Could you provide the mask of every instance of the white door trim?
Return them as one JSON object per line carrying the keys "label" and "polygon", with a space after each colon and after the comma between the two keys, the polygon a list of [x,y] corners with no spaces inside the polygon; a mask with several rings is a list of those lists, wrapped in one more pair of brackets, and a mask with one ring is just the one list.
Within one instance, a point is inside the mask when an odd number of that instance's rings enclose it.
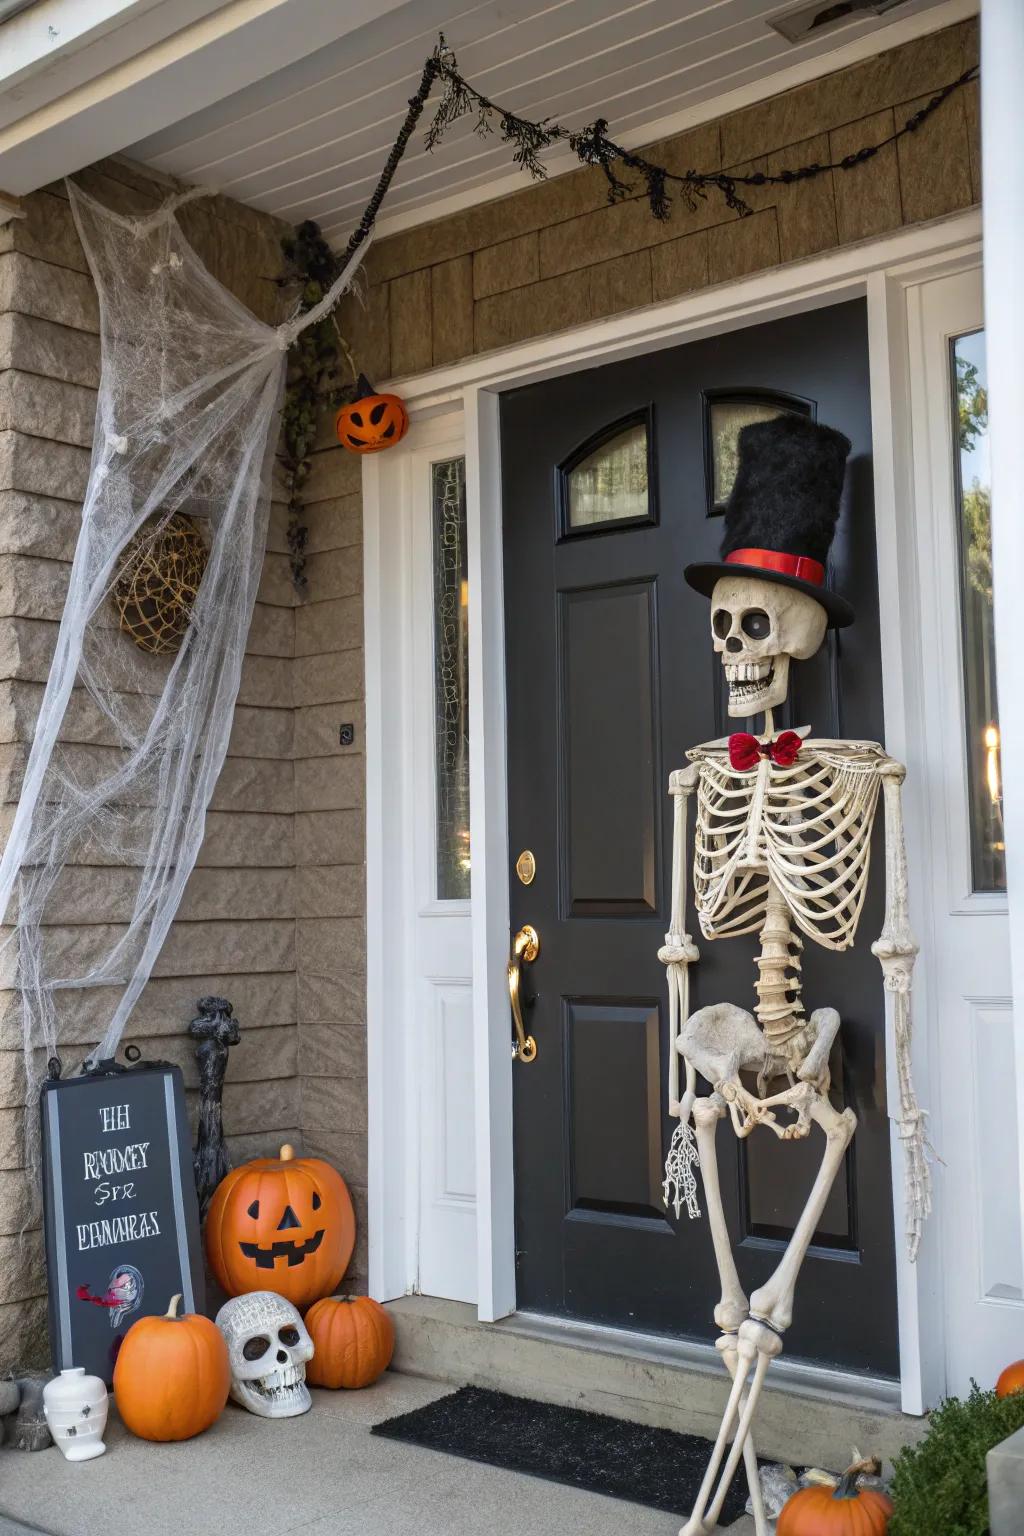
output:
{"label": "white door trim", "polygon": [[[797,264],[391,383],[404,396],[414,418],[461,406],[465,418],[470,579],[471,847],[473,863],[473,957],[478,1233],[478,1309],[483,1321],[505,1316],[515,1308],[512,1136],[512,1057],[504,970],[509,939],[504,646],[498,396],[506,388],[865,295],[868,302],[879,580],[886,744],[898,758],[920,731],[913,679],[921,659],[913,593],[917,562],[905,520],[912,505],[905,289],[916,280],[979,262],[981,219],[976,210]],[[382,1010],[380,973],[389,934],[380,872],[368,867],[371,1286],[376,1294],[401,1294],[384,1278],[406,1220],[394,1173],[403,1164],[402,1142],[385,1130],[395,1082],[385,1072],[402,1052],[393,1035],[407,1026]],[[919,1413],[944,1389],[939,1209],[914,1267],[897,1237],[897,1262],[903,1407]],[[381,537],[380,466],[370,460],[364,478],[367,620],[368,866],[381,855],[381,755],[381,701],[370,694],[381,687],[379,624],[373,610],[387,548]],[[908,847],[919,927],[927,928],[928,837],[909,794]],[[927,966],[920,966],[915,1057],[919,1094],[926,1105],[934,1099],[927,1051],[932,1030],[927,993]],[[902,1232],[902,1153],[893,1136],[894,1194],[897,1235]]]}

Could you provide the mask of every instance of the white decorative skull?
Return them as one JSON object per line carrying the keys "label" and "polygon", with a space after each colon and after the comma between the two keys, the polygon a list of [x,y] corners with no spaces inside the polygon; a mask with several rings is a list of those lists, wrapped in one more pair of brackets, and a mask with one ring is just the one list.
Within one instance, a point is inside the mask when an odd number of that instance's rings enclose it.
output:
{"label": "white decorative skull", "polygon": [[314,1354],[314,1345],[298,1311],[288,1300],[270,1291],[247,1293],[225,1302],[215,1318],[228,1346],[232,1381],[231,1397],[254,1414],[270,1418],[300,1415],[311,1408],[311,1398],[305,1383],[305,1364]]}
{"label": "white decorative skull", "polygon": [[806,660],[819,650],[827,628],[827,613],[820,603],[801,590],[750,575],[739,574],[720,577],[712,593],[711,618],[714,649],[721,656],[729,689],[728,713],[732,717],[745,718],[777,706],[785,700],[788,689],[790,659]]}

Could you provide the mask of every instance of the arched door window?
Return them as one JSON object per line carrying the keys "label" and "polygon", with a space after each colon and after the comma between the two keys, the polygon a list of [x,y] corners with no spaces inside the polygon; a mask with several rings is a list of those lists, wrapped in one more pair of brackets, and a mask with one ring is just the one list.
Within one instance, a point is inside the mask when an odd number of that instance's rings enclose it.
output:
{"label": "arched door window", "polygon": [[612,423],[580,445],[558,468],[560,532],[563,537],[653,523],[657,521],[654,485],[652,410],[649,406]]}
{"label": "arched door window", "polygon": [[709,516],[722,515],[736,475],[738,460],[738,436],[743,427],[754,422],[770,420],[787,413],[815,419],[816,411],[814,401],[783,392],[751,388],[743,390],[705,390],[703,394],[705,476]]}

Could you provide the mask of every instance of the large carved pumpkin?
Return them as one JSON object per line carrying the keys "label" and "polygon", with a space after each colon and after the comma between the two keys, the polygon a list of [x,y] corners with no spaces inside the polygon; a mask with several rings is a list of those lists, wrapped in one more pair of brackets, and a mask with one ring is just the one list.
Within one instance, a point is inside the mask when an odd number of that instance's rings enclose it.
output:
{"label": "large carved pumpkin", "polygon": [[849,1468],[834,1489],[822,1486],[809,1486],[798,1490],[788,1499],[777,1519],[777,1536],[885,1536],[894,1509],[889,1497],[878,1489],[857,1487],[857,1476],[864,1471],[878,1472],[877,1461],[859,1461]]}
{"label": "large carved pumpkin", "polygon": [[228,1350],[220,1331],[210,1319],[198,1314],[178,1315],[179,1296],[173,1298],[165,1317],[141,1317],[129,1329],[120,1345],[113,1376],[114,1397],[121,1417],[130,1432],[148,1440],[166,1442],[192,1438],[212,1425],[226,1405],[231,1380]]}
{"label": "large carved pumpkin", "polygon": [[319,1158],[296,1158],[292,1147],[285,1145],[278,1159],[259,1159],[230,1171],[215,1190],[206,1221],[206,1249],[213,1273],[229,1297],[260,1290],[273,1290],[301,1309],[335,1289],[347,1268],[355,1242],[355,1217],[349,1192],[339,1172]]}
{"label": "large carved pumpkin", "polygon": [[393,1355],[395,1339],[392,1321],[385,1309],[374,1300],[365,1296],[326,1298],[316,1302],[305,1316],[305,1323],[314,1344],[314,1355],[307,1367],[307,1380],[313,1385],[331,1388],[358,1389],[371,1384],[387,1369]]}

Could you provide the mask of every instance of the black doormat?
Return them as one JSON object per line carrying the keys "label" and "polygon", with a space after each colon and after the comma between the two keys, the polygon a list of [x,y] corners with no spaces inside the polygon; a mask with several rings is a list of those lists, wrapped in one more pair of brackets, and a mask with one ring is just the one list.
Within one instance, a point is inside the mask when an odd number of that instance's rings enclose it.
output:
{"label": "black doormat", "polygon": [[[421,1408],[376,1424],[371,1433],[656,1508],[677,1515],[688,1517],[698,1493],[713,1445],[703,1437],[640,1425],[601,1414],[547,1404],[474,1387],[464,1387]],[[748,1493],[742,1463],[727,1495],[719,1524],[726,1527],[742,1514]]]}

